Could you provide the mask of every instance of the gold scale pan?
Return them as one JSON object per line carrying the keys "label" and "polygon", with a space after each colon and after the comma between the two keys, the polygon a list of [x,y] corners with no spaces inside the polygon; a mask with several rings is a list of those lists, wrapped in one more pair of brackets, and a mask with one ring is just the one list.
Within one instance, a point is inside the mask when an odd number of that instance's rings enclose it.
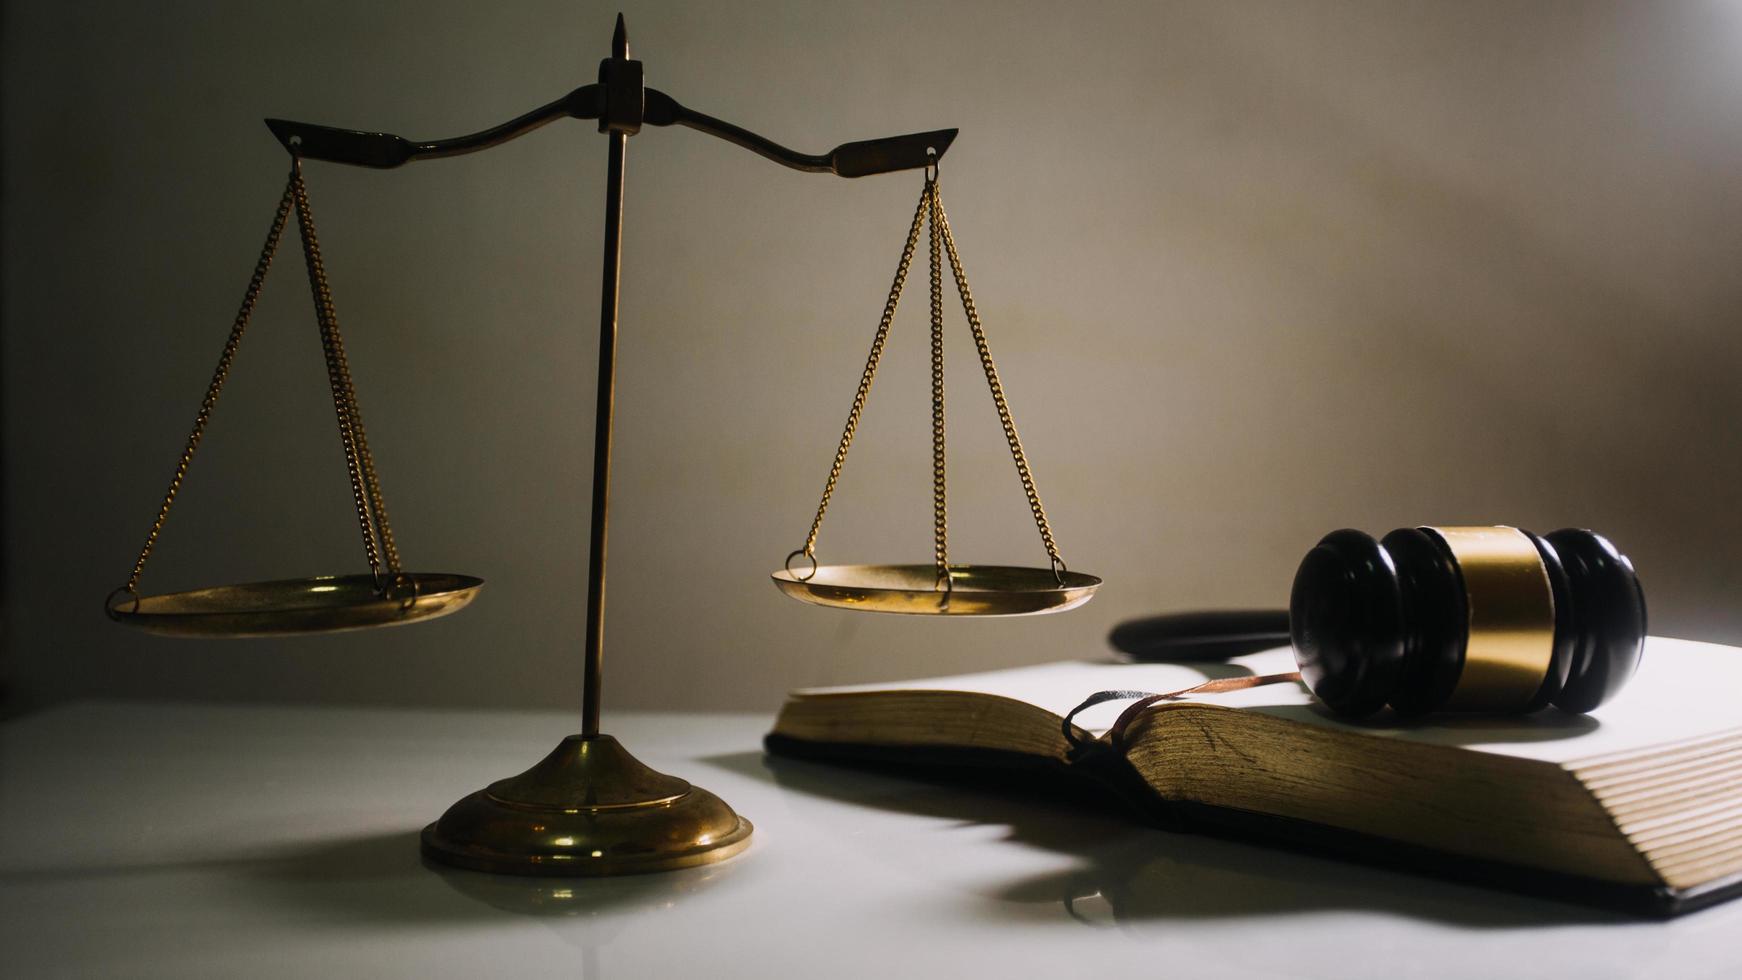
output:
{"label": "gold scale pan", "polygon": [[[403,571],[367,438],[321,256],[299,158],[293,151],[291,171],[249,284],[158,511],[125,584],[105,599],[105,611],[112,620],[157,634],[184,637],[240,637],[344,631],[410,623],[449,614],[470,603],[484,583],[477,577],[448,573],[416,573]],[[295,210],[337,421],[369,573],[364,575],[328,576],[226,585],[142,597],[138,587],[223,389],[291,212]]]}
{"label": "gold scale pan", "polygon": [[[561,117],[606,120],[627,110],[612,103],[606,71],[632,72],[638,88],[640,62],[607,58],[597,83],[494,128],[456,139],[416,143],[397,136],[268,119],[268,125],[293,157],[289,180],[234,323],[172,479],[127,582],[105,600],[106,613],[115,621],[159,634],[190,637],[238,637],[343,631],[404,624],[447,615],[471,603],[484,582],[467,574],[402,572],[348,366],[301,172],[303,158],[387,169],[415,160],[458,155],[498,145]],[[937,164],[957,132],[946,130],[841,145],[826,155],[801,155],[746,130],[688,109],[658,90],[643,88],[641,119],[611,122],[611,131],[633,133],[641,125],[683,125],[727,140],[795,169],[852,177],[923,167],[927,176],[892,287],[809,534],[771,579],[783,593],[807,603],[861,611],[926,615],[1001,616],[1059,612],[1089,601],[1101,579],[1068,569],[1058,552],[1002,389],[940,199]],[[215,407],[291,211],[295,211],[369,573],[227,585],[141,596],[138,585]],[[923,225],[930,229],[935,549],[931,565],[818,565],[815,555],[817,536],[865,406]],[[947,256],[1007,441],[1050,563],[1040,568],[949,563],[947,552],[940,244]],[[608,281],[601,353],[614,358],[615,295]],[[620,169],[607,201],[608,243],[620,236]],[[605,453],[609,445],[609,402],[601,398],[600,430]],[[604,517],[596,505],[592,533],[596,546],[603,539]],[[605,490],[597,476],[609,457],[595,455],[595,498]],[[590,576],[603,579],[602,555],[596,555]]]}
{"label": "gold scale pan", "polygon": [[[805,544],[791,552],[772,580],[783,593],[809,603],[853,610],[922,615],[1005,616],[1060,612],[1087,602],[1101,583],[1097,577],[1068,569],[1059,553],[1014,422],[941,200],[936,153],[928,156],[926,177],[883,313]],[[928,227],[930,287],[934,560],[930,565],[819,565],[815,556],[818,535],[864,411],[923,227]],[[942,264],[945,253],[1004,434],[1049,563],[1045,568],[954,564],[948,558],[945,388],[942,286]]]}

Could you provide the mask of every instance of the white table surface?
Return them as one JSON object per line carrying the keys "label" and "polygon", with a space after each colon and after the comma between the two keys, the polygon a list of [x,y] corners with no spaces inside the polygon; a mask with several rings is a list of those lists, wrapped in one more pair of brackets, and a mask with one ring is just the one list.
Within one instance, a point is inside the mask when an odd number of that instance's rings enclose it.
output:
{"label": "white table surface", "polygon": [[535,763],[576,721],[551,714],[77,703],[0,725],[0,973],[8,977],[783,977],[1275,977],[1742,977],[1742,901],[1669,922],[1636,922],[1606,913],[1229,842],[1151,830],[1096,810],[763,757],[766,716],[608,713],[606,727],[645,761],[719,793],[757,825],[751,849],[723,865],[639,878],[544,881],[426,868],[417,851],[417,831],[459,796]]}

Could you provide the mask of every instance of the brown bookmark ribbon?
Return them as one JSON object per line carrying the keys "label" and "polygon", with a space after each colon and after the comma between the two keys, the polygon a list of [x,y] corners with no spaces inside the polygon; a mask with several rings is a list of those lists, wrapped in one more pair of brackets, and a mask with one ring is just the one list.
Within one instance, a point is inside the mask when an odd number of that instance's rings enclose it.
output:
{"label": "brown bookmark ribbon", "polygon": [[1108,701],[1137,699],[1125,708],[1109,731],[1109,741],[1115,751],[1123,752],[1125,734],[1130,725],[1153,705],[1163,701],[1175,700],[1192,695],[1225,693],[1278,683],[1300,682],[1302,678],[1298,671],[1282,673],[1215,679],[1172,692],[1154,693],[1132,690],[1106,690],[1091,695],[1069,712],[1062,721],[1062,730],[1065,738],[1077,754],[1094,744],[1094,740],[1079,737],[1073,725],[1074,718],[1086,709]]}

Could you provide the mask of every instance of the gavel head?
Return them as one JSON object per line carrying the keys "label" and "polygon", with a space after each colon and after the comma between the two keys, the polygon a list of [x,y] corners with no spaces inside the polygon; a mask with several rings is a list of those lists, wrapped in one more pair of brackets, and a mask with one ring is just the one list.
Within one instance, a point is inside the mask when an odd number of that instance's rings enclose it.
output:
{"label": "gavel head", "polygon": [[1570,712],[1588,712],[1615,694],[1636,671],[1647,627],[1644,598],[1631,562],[1603,537],[1589,530],[1565,529],[1543,536],[1510,527],[1421,527],[1394,530],[1379,541],[1357,530],[1340,530],[1325,536],[1303,559],[1294,581],[1290,607],[1291,640],[1303,679],[1319,699],[1340,714],[1364,718],[1388,704],[1400,715],[1415,716],[1434,711],[1532,712],[1551,704]]}

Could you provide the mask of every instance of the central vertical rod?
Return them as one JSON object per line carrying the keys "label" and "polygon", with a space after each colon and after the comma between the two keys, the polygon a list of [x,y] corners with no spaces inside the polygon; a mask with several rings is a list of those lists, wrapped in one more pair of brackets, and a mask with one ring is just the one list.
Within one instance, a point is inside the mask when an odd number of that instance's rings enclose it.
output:
{"label": "central vertical rod", "polygon": [[[613,128],[608,134],[608,160],[604,230],[604,240],[591,518],[582,736],[591,737],[599,734],[601,702],[610,470],[614,403],[615,359],[620,289],[623,198],[627,134]],[[627,37],[620,14],[613,40],[613,59],[628,59]]]}

